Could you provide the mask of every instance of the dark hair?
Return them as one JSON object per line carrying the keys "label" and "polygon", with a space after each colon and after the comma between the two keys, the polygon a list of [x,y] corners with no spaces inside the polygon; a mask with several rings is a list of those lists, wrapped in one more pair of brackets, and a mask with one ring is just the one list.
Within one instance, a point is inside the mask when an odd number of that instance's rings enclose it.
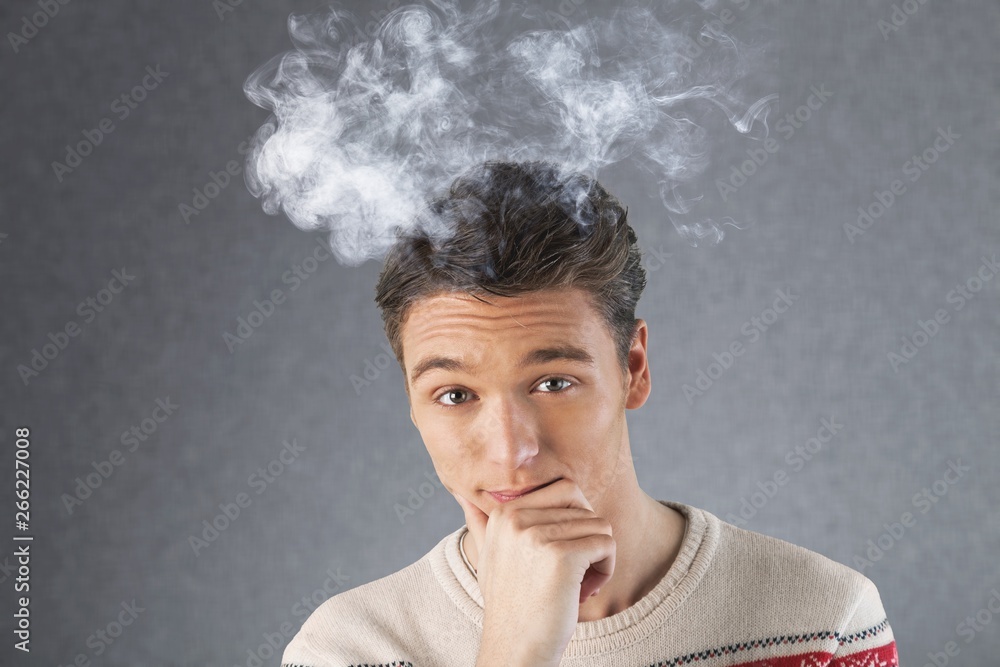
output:
{"label": "dark hair", "polygon": [[465,292],[480,300],[479,294],[511,296],[548,288],[577,287],[588,291],[590,303],[601,316],[614,340],[621,374],[627,374],[629,352],[636,332],[635,308],[647,281],[635,232],[627,221],[627,210],[593,178],[580,173],[564,173],[556,164],[536,161],[519,163],[490,161],[482,164],[455,178],[446,194],[432,200],[428,208],[431,218],[400,237],[389,250],[377,283],[375,300],[381,310],[384,330],[405,377],[401,332],[409,307],[418,299],[448,292]]}

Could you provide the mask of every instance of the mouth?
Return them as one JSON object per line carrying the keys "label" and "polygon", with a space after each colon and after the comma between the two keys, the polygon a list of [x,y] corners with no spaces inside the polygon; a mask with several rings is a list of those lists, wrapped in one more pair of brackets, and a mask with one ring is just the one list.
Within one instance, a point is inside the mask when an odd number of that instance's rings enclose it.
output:
{"label": "mouth", "polygon": [[558,478],[542,484],[518,490],[505,489],[500,491],[487,491],[487,493],[500,503],[508,502],[524,496],[548,486],[563,478]]}

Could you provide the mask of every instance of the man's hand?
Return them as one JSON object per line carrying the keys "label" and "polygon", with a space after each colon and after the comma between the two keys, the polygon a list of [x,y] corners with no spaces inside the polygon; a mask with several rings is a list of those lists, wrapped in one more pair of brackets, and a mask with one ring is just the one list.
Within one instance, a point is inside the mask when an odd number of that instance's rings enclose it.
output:
{"label": "man's hand", "polygon": [[564,478],[526,495],[498,506],[488,515],[467,499],[454,493],[466,516],[466,522],[478,549],[477,578],[485,603],[483,637],[477,667],[508,665],[557,666],[578,622],[580,605],[611,578],[614,570],[616,547],[610,522],[596,515],[580,489],[573,481]]}

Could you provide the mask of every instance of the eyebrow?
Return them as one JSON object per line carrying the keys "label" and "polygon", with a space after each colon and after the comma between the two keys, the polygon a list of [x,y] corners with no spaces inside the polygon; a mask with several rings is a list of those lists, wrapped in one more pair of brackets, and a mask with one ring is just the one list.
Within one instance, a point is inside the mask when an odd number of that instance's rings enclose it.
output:
{"label": "eyebrow", "polygon": [[[534,365],[538,365],[557,360],[571,361],[590,366],[596,366],[596,362],[591,354],[582,348],[569,344],[536,349],[526,354],[518,363],[518,368],[522,369]],[[468,372],[468,368],[461,360],[439,356],[434,356],[425,359],[416,364],[411,374],[410,384],[415,384],[420,377],[432,370],[439,369],[455,372]]]}

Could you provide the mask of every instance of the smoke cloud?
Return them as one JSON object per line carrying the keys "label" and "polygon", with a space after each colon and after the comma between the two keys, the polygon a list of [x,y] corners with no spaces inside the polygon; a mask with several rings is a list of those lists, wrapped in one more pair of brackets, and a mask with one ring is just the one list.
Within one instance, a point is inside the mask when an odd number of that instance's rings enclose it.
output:
{"label": "smoke cloud", "polygon": [[745,52],[700,3],[658,2],[655,10],[640,6],[611,8],[610,16],[587,18],[585,0],[562,0],[561,12],[496,0],[480,0],[466,12],[453,0],[428,0],[427,4],[399,6],[366,33],[363,19],[337,6],[289,17],[288,30],[295,49],[276,56],[249,75],[243,88],[249,100],[272,113],[255,136],[245,172],[247,186],[269,215],[283,211],[298,228],[329,230],[331,247],[340,263],[352,266],[383,257],[397,235],[413,228],[427,213],[428,198],[446,188],[455,177],[488,160],[544,160],[558,163],[566,180],[575,171],[600,179],[600,170],[629,160],[658,196],[677,232],[691,244],[720,242],[724,235],[721,224],[709,219],[689,221],[693,201],[680,196],[680,187],[704,171],[708,163],[707,131],[699,121],[710,113],[718,114],[744,135],[765,122],[772,95],[748,105],[731,92],[746,67]]}

